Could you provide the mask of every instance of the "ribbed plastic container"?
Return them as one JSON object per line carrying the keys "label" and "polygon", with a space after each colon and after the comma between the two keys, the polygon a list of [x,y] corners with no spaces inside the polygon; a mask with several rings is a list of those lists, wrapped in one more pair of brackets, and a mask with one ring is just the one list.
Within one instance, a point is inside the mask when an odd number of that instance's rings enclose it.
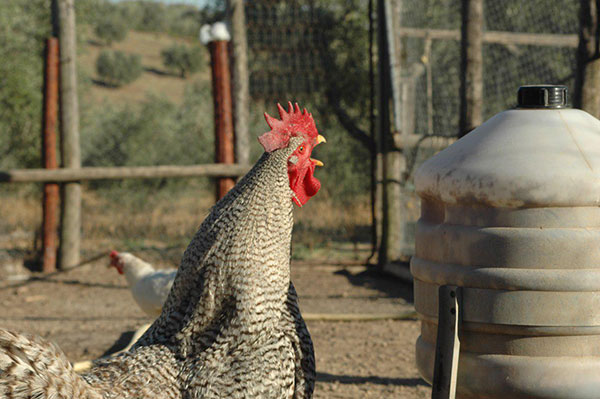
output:
{"label": "ribbed plastic container", "polygon": [[448,284],[462,287],[462,324],[460,334],[461,349],[458,370],[457,398],[600,398],[600,121],[581,110],[564,108],[566,99],[548,105],[547,88],[521,88],[519,108],[502,112],[423,164],[415,174],[416,191],[422,200],[422,212],[416,231],[416,254],[411,261],[416,309],[422,320],[421,334],[416,343],[417,366],[426,381],[432,382],[437,327],[438,286]]}

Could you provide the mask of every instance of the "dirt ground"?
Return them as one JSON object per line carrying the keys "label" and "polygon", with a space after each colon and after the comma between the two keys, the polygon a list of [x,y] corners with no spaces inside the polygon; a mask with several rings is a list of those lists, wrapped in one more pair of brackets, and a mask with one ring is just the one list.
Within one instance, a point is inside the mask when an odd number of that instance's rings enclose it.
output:
{"label": "dirt ground", "polygon": [[[429,398],[431,389],[420,377],[415,367],[414,344],[419,332],[419,326],[413,311],[411,286],[390,276],[370,271],[361,266],[295,262],[292,266],[292,277],[300,297],[300,304],[314,342],[317,361],[317,384],[314,397],[318,399],[349,398]],[[47,277],[31,273],[8,261],[0,271],[0,328],[36,333],[58,344],[72,361],[91,359],[107,354],[123,343],[138,326],[151,321],[136,305],[123,277],[118,275],[114,269],[107,269],[108,256],[72,270]],[[324,315],[366,314],[404,315],[403,319],[391,318],[373,321],[338,321],[322,320]]]}

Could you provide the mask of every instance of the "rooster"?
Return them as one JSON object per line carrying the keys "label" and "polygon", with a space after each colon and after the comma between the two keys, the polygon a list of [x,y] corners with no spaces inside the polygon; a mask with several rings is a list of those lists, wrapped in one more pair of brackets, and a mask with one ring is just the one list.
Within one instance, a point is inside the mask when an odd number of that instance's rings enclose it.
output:
{"label": "rooster", "polygon": [[0,330],[0,396],[8,399],[119,398],[273,398],[290,399],[311,398],[314,386],[315,368],[312,341],[299,311],[296,292],[290,280],[290,264],[293,202],[302,207],[320,188],[320,182],[314,176],[315,167],[322,164],[310,157],[314,147],[325,140],[318,133],[311,114],[290,103],[287,111],[278,105],[281,120],[264,115],[271,130],[258,138],[266,152],[233,189],[214,206],[185,251],[174,282],[161,314],[130,350],[115,357],[97,361],[87,374],[78,376],[59,349],[39,338]]}

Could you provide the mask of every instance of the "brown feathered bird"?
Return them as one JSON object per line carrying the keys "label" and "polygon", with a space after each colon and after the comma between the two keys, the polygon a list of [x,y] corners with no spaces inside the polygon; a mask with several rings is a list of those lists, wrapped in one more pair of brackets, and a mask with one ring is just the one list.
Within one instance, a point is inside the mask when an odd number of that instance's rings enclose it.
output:
{"label": "brown feathered bird", "polygon": [[290,262],[293,202],[302,205],[319,190],[320,184],[313,174],[316,165],[322,164],[310,157],[313,148],[324,139],[318,134],[311,114],[290,103],[288,112],[278,105],[281,121],[264,114],[272,130],[258,138],[266,151],[248,174],[222,199],[215,205],[184,253],[178,272],[161,314],[131,350],[113,358],[97,361],[87,374],[78,376],[59,349],[39,338],[0,330],[0,397],[9,399],[118,398],[311,398],[314,386],[315,370],[312,341],[298,308],[296,293],[290,279]]}

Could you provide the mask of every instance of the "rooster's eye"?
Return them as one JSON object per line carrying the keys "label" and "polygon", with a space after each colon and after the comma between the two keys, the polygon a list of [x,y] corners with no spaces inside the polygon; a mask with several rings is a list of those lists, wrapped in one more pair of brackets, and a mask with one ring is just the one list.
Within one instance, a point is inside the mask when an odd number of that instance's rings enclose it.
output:
{"label": "rooster's eye", "polygon": [[299,153],[303,153],[304,151],[304,146],[300,146],[298,149]]}

